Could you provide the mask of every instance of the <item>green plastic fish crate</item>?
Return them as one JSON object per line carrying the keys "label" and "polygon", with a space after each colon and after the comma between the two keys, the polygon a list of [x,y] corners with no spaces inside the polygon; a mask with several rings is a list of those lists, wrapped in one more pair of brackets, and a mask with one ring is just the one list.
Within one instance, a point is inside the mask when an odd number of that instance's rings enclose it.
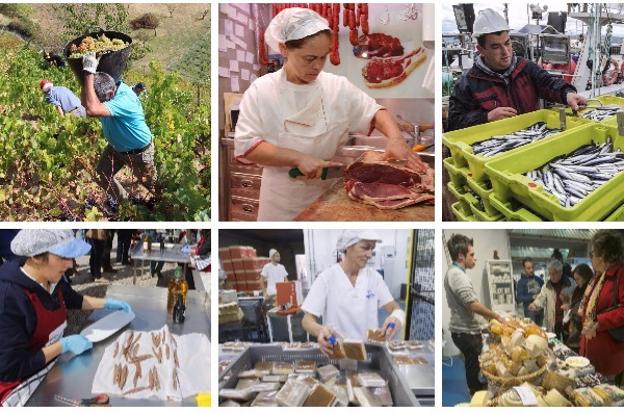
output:
{"label": "green plastic fish crate", "polygon": [[470,204],[471,209],[476,221],[483,221],[488,222],[503,221],[505,220],[503,215],[497,211],[492,215],[484,210],[480,209],[478,203]]}
{"label": "green plastic fish crate", "polygon": [[[606,95],[592,98],[598,100],[601,104],[606,106],[611,105],[615,105],[620,106],[624,108],[624,98],[614,96]],[[607,126],[612,126],[617,127],[617,117],[614,115],[612,115],[597,123]],[[589,101],[588,107],[578,112],[580,117],[582,117],[583,113],[590,110],[594,107],[597,106],[595,102]],[[572,114],[571,108],[570,110],[566,111],[570,114]],[[589,120],[591,122],[595,122],[590,120]]]}
{"label": "green plastic fish crate", "polygon": [[460,206],[464,214],[471,214],[472,212],[470,205],[478,202],[474,195],[466,185],[458,187],[451,182],[446,185],[449,191],[456,199],[460,204]]}
{"label": "green plastic fish crate", "polygon": [[513,199],[508,200],[507,202],[503,202],[498,199],[495,193],[490,195],[489,202],[499,212],[504,215],[507,221],[539,222],[544,220],[536,214],[530,211]]}
{"label": "green plastic fish crate", "polygon": [[[474,179],[481,181],[486,173],[485,164],[502,156],[513,153],[535,143],[530,144],[490,157],[475,155],[471,145],[492,138],[493,136],[504,135],[524,129],[538,122],[544,122],[550,128],[560,128],[559,113],[548,109],[542,109],[505,119],[450,132],[443,134],[443,144],[449,148],[456,167],[462,167],[468,165]],[[566,116],[568,130],[593,122],[584,119],[571,116]],[[543,140],[550,140],[559,134],[555,134]]]}
{"label": "green plastic fish crate", "polygon": [[481,198],[486,213],[491,216],[499,215],[499,211],[496,210],[491,204],[489,199],[491,194],[494,192],[489,179],[478,181],[472,178],[472,176],[467,176],[467,182],[468,186]]}
{"label": "green plastic fish crate", "polygon": [[457,167],[452,157],[448,157],[443,160],[444,168],[448,173],[451,181],[455,186],[460,187],[466,184],[466,178],[469,172],[468,168],[464,166],[465,167]]}
{"label": "green plastic fish crate", "polygon": [[459,204],[461,203],[457,202],[451,205],[452,212],[455,217],[457,221],[468,222],[472,222],[476,220],[471,211],[470,214],[465,214]]}
{"label": "green plastic fish crate", "polygon": [[592,144],[602,144],[611,136],[615,148],[624,150],[624,137],[618,134],[617,128],[609,127],[592,123],[565,132],[551,139],[528,146],[516,152],[508,154],[488,163],[486,168],[491,179],[496,196],[500,201],[507,202],[512,197],[548,220],[559,221],[600,221],[607,217],[615,207],[624,203],[624,174],[620,173],[591,193],[577,204],[570,208],[562,207],[557,198],[548,192],[540,185],[535,183],[523,174],[540,167],[559,156],[571,153],[583,145]]}
{"label": "green plastic fish crate", "polygon": [[624,204],[618,208],[603,221],[607,221],[614,222],[619,222],[624,221]]}

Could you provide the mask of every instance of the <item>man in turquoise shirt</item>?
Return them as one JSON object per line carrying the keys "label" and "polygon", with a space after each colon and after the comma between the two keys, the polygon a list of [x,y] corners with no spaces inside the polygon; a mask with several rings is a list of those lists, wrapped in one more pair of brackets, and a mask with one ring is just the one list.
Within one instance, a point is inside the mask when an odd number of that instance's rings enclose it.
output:
{"label": "man in turquoise shirt", "polygon": [[98,183],[109,195],[109,207],[115,212],[120,199],[128,199],[128,194],[121,184],[116,180],[115,176],[124,165],[128,166],[134,175],[154,196],[153,200],[157,197],[156,188],[157,173],[155,167],[153,138],[145,118],[140,100],[130,87],[121,81],[116,83],[110,75],[97,71],[99,60],[93,52],[83,57],[83,85],[81,93],[81,99],[88,117],[98,117],[101,122],[104,136],[108,143],[97,164]]}

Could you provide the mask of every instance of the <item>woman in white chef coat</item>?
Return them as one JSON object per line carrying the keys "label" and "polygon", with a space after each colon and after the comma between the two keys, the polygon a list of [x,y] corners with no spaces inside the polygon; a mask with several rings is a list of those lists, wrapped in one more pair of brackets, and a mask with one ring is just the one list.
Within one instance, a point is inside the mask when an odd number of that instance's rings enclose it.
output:
{"label": "woman in white chef coat", "polygon": [[[336,181],[319,179],[323,167],[338,165],[329,161],[348,140],[348,132],[370,133],[374,126],[388,138],[385,151],[388,158],[407,159],[410,166],[419,171],[426,171],[425,166],[417,155],[412,152],[402,137],[397,123],[386,110],[345,78],[322,71],[331,48],[331,32],[326,20],[312,10],[301,8],[289,8],[281,12],[272,19],[265,33],[266,42],[273,50],[279,50],[284,57],[284,67],[278,71],[261,77],[252,83],[242,98],[235,134],[235,156],[264,166],[260,194],[259,220],[280,221],[291,220]],[[289,177],[288,171],[295,166],[309,179]]]}
{"label": "woman in white chef coat", "polygon": [[280,255],[278,251],[272,248],[269,252],[269,257],[271,260],[269,263],[265,264],[261,272],[262,277],[264,278],[265,288],[265,295],[267,299],[271,299],[277,294],[276,287],[276,283],[286,281],[288,274],[283,264],[280,264]]}
{"label": "woman in white chef coat", "polygon": [[[379,330],[378,309],[383,307],[390,315],[386,318],[381,327],[387,338],[391,338],[402,326],[405,316],[404,312],[393,298],[381,275],[366,265],[372,256],[376,243],[381,241],[373,231],[345,230],[338,239],[337,248],[343,257],[342,261],[330,267],[318,275],[301,307],[305,313],[302,324],[305,330],[312,335],[316,336],[321,350],[330,356],[333,350],[327,339],[332,335],[354,340],[366,340],[368,329]],[[322,317],[323,325],[318,322],[318,317]]]}

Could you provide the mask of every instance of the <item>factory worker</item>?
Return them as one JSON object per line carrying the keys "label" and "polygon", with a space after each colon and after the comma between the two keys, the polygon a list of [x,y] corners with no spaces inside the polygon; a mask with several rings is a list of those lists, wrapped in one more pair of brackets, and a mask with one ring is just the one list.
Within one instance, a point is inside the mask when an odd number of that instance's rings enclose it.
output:
{"label": "factory worker", "polygon": [[[400,132],[398,125],[388,111],[343,77],[322,71],[331,49],[331,32],[325,19],[312,10],[301,8],[289,8],[281,12],[272,19],[265,33],[266,43],[284,56],[284,65],[282,69],[259,78],[252,83],[242,98],[235,133],[235,156],[264,166],[261,187],[258,220],[281,221],[292,220],[336,181],[319,179],[324,167],[340,165],[329,161],[341,146],[346,145],[349,132],[369,133],[375,127],[387,137],[385,152],[388,158],[407,159],[409,165],[418,171],[425,171],[426,167],[415,153],[411,152]],[[296,166],[306,177],[291,178],[288,173]]]}
{"label": "factory worker", "polygon": [[81,335],[64,336],[64,331],[67,326],[68,309],[92,310],[102,308],[113,310],[131,311],[130,305],[122,301],[84,296],[74,291],[63,278],[65,271],[73,266],[73,259],[87,254],[91,247],[83,240],[75,238],[71,230],[44,230],[26,229],[20,231],[11,242],[11,251],[21,258],[7,262],[0,269],[0,400],[3,406],[22,406],[53,366],[53,362],[60,354],[68,352],[78,355],[90,349],[93,344]]}
{"label": "factory worker", "polygon": [[[316,336],[322,351],[329,355],[332,351],[328,339],[332,335],[346,339],[365,340],[369,329],[376,330],[380,328],[378,317],[378,309],[383,307],[389,315],[380,327],[388,340],[403,326],[405,316],[404,312],[393,298],[381,275],[366,264],[372,256],[377,242],[382,242],[374,231],[358,230],[345,230],[338,239],[337,248],[343,260],[320,273],[314,282],[302,306],[304,312],[303,327],[310,334]],[[323,324],[318,323],[321,316]]]}
{"label": "factory worker", "polygon": [[261,272],[264,282],[265,295],[270,298],[276,295],[276,283],[287,281],[288,274],[284,266],[279,263],[281,258],[279,252],[275,249],[270,249],[269,256],[271,260],[269,263],[265,264]]}

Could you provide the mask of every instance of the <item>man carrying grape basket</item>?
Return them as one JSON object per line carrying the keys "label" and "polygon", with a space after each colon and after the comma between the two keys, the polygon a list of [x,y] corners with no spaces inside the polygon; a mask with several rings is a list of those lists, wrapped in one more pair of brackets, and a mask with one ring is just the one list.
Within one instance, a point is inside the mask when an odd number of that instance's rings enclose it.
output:
{"label": "man carrying grape basket", "polygon": [[128,166],[136,178],[153,194],[153,198],[144,203],[149,207],[153,207],[157,199],[157,174],[154,162],[154,147],[152,134],[146,122],[141,102],[133,90],[122,81],[116,82],[109,74],[97,71],[99,60],[94,51],[83,56],[83,84],[81,92],[81,101],[86,110],[87,116],[99,118],[102,125],[103,133],[108,144],[101,155],[96,169],[98,183],[106,192],[108,196],[107,203],[111,213],[116,213],[120,199],[128,199],[128,193],[115,177],[123,166]]}

